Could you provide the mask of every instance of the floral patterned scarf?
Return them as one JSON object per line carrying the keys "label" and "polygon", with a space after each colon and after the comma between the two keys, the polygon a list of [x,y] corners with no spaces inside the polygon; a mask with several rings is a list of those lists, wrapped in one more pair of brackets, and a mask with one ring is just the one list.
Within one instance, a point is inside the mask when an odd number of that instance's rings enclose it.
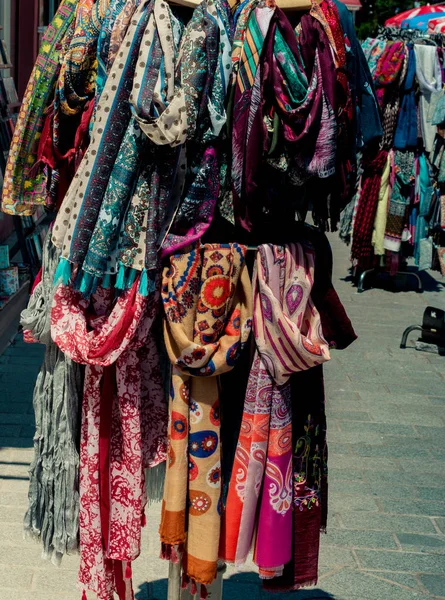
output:
{"label": "floral patterned scarf", "polygon": [[193,593],[197,583],[210,584],[216,575],[220,529],[220,429],[218,376],[232,369],[251,331],[252,299],[250,282],[245,260],[246,248],[237,244],[221,245],[197,246],[190,251],[171,256],[170,265],[164,272],[162,291],[165,314],[165,341],[169,357],[173,365],[170,398],[168,464],[165,484],[160,533],[163,545],[162,556],[175,561],[178,549],[184,552],[182,560],[184,587],[191,580]]}
{"label": "floral patterned scarf", "polygon": [[24,216],[32,215],[37,205],[45,204],[46,192],[45,178],[41,172],[34,178],[31,171],[37,159],[38,144],[44,121],[44,112],[51,100],[60,69],[60,59],[61,46],[68,32],[72,34],[71,28],[75,18],[78,0],[63,0],[52,22],[45,31],[40,52],[26,89],[12,140],[5,173],[2,200],[2,210],[8,214]]}
{"label": "floral patterned scarf", "polygon": [[76,362],[87,365],[82,410],[80,466],[80,535],[81,557],[79,580],[83,587],[94,591],[100,600],[109,600],[115,590],[121,600],[133,599],[131,580],[131,563],[140,553],[141,529],[145,521],[144,510],[146,500],[144,468],[155,466],[166,458],[167,411],[160,372],[158,352],[151,327],[157,311],[159,292],[144,297],[136,292],[140,283],[136,280],[128,292],[121,295],[113,306],[113,291],[99,287],[87,312],[90,302],[69,286],[60,285],[55,292],[51,317],[52,337],[64,353]]}
{"label": "floral patterned scarf", "polygon": [[257,529],[254,557],[262,578],[268,579],[282,575],[284,567],[292,558],[292,507],[293,503],[292,464],[292,418],[290,378],[293,373],[305,371],[330,359],[328,345],[323,336],[319,314],[310,297],[314,279],[314,251],[299,244],[292,244],[283,248],[270,245],[260,246],[254,274],[254,334],[257,348],[247,388],[243,418],[224,515],[224,524],[220,556],[239,565],[244,563],[250,549],[255,528]]}

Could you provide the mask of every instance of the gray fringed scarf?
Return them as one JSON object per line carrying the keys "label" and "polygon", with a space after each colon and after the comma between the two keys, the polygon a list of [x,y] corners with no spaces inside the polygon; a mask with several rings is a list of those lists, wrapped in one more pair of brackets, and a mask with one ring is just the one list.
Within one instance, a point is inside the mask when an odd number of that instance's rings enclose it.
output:
{"label": "gray fringed scarf", "polygon": [[42,279],[36,287],[31,297],[27,308],[22,312],[21,323],[24,329],[29,331],[35,340],[46,345],[45,357],[36,382],[33,400],[36,422],[36,432],[34,438],[34,458],[30,466],[29,506],[24,519],[24,532],[43,542],[43,558],[51,559],[53,563],[59,564],[63,555],[78,550],[79,506],[79,456],[80,400],[83,388],[83,367],[73,362],[62,353],[51,339],[50,322],[54,274],[60,257],[60,251],[53,247],[49,233],[44,246]]}

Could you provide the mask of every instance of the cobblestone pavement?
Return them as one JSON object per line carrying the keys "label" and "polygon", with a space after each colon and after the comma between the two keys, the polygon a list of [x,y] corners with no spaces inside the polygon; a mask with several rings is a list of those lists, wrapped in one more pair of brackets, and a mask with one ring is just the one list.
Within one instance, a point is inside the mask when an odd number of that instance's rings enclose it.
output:
{"label": "cobblestone pavement", "polygon": [[[332,235],[335,260],[334,282],[359,335],[359,340],[348,350],[335,353],[326,370],[329,419],[330,513],[327,535],[323,536],[320,563],[320,579],[317,587],[291,594],[297,600],[331,598],[338,600],[400,600],[445,598],[445,358],[399,347],[401,334],[406,326],[420,322],[426,305],[445,308],[445,286],[440,282],[425,274],[426,293],[422,294],[404,291],[397,293],[371,290],[359,295],[347,280],[348,250]],[[41,560],[39,545],[23,538],[21,525],[27,501],[27,470],[30,459],[33,433],[32,389],[42,358],[42,348],[23,344],[19,337],[0,359],[0,538],[2,542],[0,557],[0,600],[80,600],[81,593],[76,590],[77,556],[67,557],[59,569]],[[143,554],[133,567],[137,600],[166,600],[167,565],[158,558],[158,528],[159,506],[149,510],[148,526],[145,531]],[[253,569],[247,566],[240,572],[230,568],[226,575],[224,599],[248,598],[252,600],[265,598]]]}

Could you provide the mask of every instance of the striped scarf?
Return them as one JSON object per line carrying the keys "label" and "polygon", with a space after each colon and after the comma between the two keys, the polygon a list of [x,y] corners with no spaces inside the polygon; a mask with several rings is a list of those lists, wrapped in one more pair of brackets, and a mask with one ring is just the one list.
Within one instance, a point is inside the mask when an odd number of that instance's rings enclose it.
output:
{"label": "striped scarf", "polygon": [[46,178],[40,170],[34,177],[32,170],[36,162],[40,134],[42,133],[44,112],[51,100],[60,69],[61,46],[71,38],[78,0],[63,0],[52,22],[45,32],[39,54],[25,92],[14,133],[5,173],[2,200],[2,209],[6,214],[28,216],[33,214],[37,205],[43,205],[46,200]]}
{"label": "striped scarf", "polygon": [[254,558],[262,578],[268,579],[281,576],[285,565],[291,561],[293,540],[292,507],[293,503],[292,420],[290,376],[294,373],[306,370],[318,365],[330,358],[328,346],[322,334],[320,317],[310,297],[314,279],[314,252],[298,244],[292,244],[286,247],[260,246],[254,274],[254,327],[256,351],[247,389],[242,423],[225,510],[221,554],[223,558],[239,565],[245,563],[256,528]]}
{"label": "striped scarf", "polygon": [[163,545],[162,556],[175,562],[177,551],[182,552],[183,582],[185,588],[191,580],[192,593],[196,593],[196,583],[211,584],[216,575],[220,529],[220,425],[218,376],[232,369],[250,333],[252,309],[251,286],[245,262],[246,248],[237,244],[221,245],[198,246],[183,254],[174,254],[170,260],[170,266],[164,273],[162,292],[165,314],[165,340],[168,354],[173,366],[170,390],[168,466],[165,483],[160,534]]}

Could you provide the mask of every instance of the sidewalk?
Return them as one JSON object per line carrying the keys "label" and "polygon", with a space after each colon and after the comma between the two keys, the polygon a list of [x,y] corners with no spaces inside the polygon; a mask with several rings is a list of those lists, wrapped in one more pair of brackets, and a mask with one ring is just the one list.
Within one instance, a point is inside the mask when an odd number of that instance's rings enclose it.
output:
{"label": "sidewalk", "polygon": [[[349,252],[335,234],[331,236],[335,262],[334,283],[360,338],[349,350],[336,352],[326,368],[329,440],[329,484],[330,494],[328,534],[322,538],[318,587],[283,596],[297,600],[321,599],[350,600],[400,600],[445,598],[445,358],[399,347],[402,332],[409,324],[420,324],[425,306],[445,307],[445,288],[443,283],[427,275],[425,279],[429,291],[392,293],[373,289],[359,295],[346,278]],[[27,502],[27,468],[32,456],[33,418],[32,389],[43,355],[42,347],[25,345],[19,336],[0,358],[0,537],[3,547],[0,556],[0,600],[80,600],[81,594],[76,589],[77,556],[66,557],[60,569],[40,560],[40,547],[33,542],[22,540],[22,522]],[[142,555],[133,565],[136,600],[166,600],[168,565],[159,559],[158,527],[159,505],[149,510]],[[256,574],[247,566],[241,573],[230,568],[226,576],[224,600],[274,598],[261,591]]]}

